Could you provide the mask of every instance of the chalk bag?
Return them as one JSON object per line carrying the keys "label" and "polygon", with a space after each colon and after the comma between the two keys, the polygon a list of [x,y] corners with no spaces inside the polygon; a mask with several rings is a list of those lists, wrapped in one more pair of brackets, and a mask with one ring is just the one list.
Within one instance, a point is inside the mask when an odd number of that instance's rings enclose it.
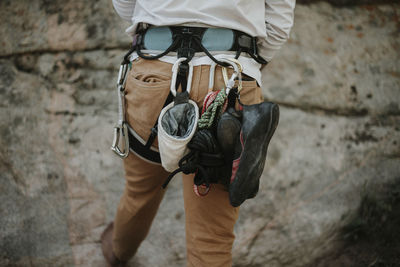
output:
{"label": "chalk bag", "polygon": [[199,111],[196,103],[189,98],[193,73],[193,66],[191,62],[186,62],[189,66],[189,73],[188,73],[186,90],[177,94],[176,83],[179,65],[187,59],[183,57],[176,61],[172,68],[171,92],[175,100],[164,108],[162,110],[158,119],[158,141],[161,163],[164,169],[170,172],[178,168],[179,160],[189,152],[187,145],[189,143],[196,131],[199,115]]}

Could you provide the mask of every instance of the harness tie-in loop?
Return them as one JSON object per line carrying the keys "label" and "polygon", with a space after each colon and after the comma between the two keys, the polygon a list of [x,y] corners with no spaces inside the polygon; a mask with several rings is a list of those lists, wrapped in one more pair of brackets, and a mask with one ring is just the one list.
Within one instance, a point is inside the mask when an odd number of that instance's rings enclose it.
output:
{"label": "harness tie-in loop", "polygon": [[[181,64],[187,60],[187,58],[183,57],[176,59],[176,61],[172,67],[172,77],[170,86],[170,90],[174,97],[176,96],[177,92],[177,78],[179,74],[179,68]],[[191,89],[193,74],[193,63],[190,61],[186,63],[188,66],[188,73],[185,91],[189,92],[190,94]]]}

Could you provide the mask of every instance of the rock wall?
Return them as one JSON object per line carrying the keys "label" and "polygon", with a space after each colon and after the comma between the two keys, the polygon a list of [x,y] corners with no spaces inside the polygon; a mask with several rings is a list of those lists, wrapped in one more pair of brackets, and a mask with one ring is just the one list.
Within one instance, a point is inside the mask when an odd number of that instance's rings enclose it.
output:
{"label": "rock wall", "polygon": [[[244,202],[236,229],[237,239],[233,251],[235,266],[310,266],[344,245],[342,230],[352,222],[359,212],[364,194],[374,196],[377,188],[387,188],[400,182],[400,38],[400,6],[393,4],[373,6],[335,7],[325,3],[297,5],[295,23],[290,40],[264,72],[263,87],[265,98],[281,105],[280,124],[271,144],[259,194],[254,200]],[[98,239],[106,224],[112,219],[124,185],[122,163],[109,149],[112,139],[112,129],[117,117],[115,86],[117,69],[124,52],[129,45],[129,39],[124,33],[125,24],[113,12],[111,1],[1,1],[0,6],[0,33],[2,37],[0,53],[0,178],[0,266],[104,266]],[[176,178],[170,185],[150,233],[132,262],[134,266],[185,266],[184,215],[180,180]]]}

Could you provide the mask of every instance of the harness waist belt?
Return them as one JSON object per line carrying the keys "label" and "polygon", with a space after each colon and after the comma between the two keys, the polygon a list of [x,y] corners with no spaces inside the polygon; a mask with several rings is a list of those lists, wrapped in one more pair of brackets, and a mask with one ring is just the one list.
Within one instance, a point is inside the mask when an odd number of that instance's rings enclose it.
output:
{"label": "harness waist belt", "polygon": [[[225,64],[215,59],[208,51],[236,51],[236,59],[243,52],[247,53],[260,64],[268,64],[265,60],[258,55],[257,46],[257,38],[236,30],[221,28],[187,27],[185,26],[163,26],[161,27],[150,27],[144,30],[138,31],[138,37],[135,48],[139,56],[149,59],[156,59],[161,57],[170,52],[177,52],[179,57],[187,57],[189,62],[196,52],[204,52],[216,63],[224,66]],[[144,54],[142,50],[164,51],[155,56],[151,56]]]}

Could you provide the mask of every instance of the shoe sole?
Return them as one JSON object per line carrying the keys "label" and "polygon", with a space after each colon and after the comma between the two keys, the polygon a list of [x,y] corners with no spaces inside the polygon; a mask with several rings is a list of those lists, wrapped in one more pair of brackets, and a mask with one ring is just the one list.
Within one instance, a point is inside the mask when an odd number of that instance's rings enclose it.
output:
{"label": "shoe sole", "polygon": [[[277,127],[279,120],[279,108],[277,104],[267,102],[259,104],[245,107],[246,111],[244,109],[243,120],[243,127],[246,127],[249,123],[249,136],[244,136],[244,148],[240,157],[240,164],[235,177],[229,187],[230,204],[235,207],[239,206],[247,199],[252,198],[257,194],[259,186],[259,180],[264,168],[269,143]],[[261,118],[256,118],[256,121],[261,121],[268,120],[268,124],[258,123],[250,121],[245,115],[245,112],[253,112],[257,114],[260,109],[258,105],[264,106],[269,110],[264,113],[269,117]],[[260,150],[246,149],[246,145],[250,147],[260,147],[261,142],[263,144]],[[248,130],[242,128],[242,134]],[[256,140],[261,138],[263,139],[260,143]],[[262,133],[266,133],[268,134],[262,137]]]}

